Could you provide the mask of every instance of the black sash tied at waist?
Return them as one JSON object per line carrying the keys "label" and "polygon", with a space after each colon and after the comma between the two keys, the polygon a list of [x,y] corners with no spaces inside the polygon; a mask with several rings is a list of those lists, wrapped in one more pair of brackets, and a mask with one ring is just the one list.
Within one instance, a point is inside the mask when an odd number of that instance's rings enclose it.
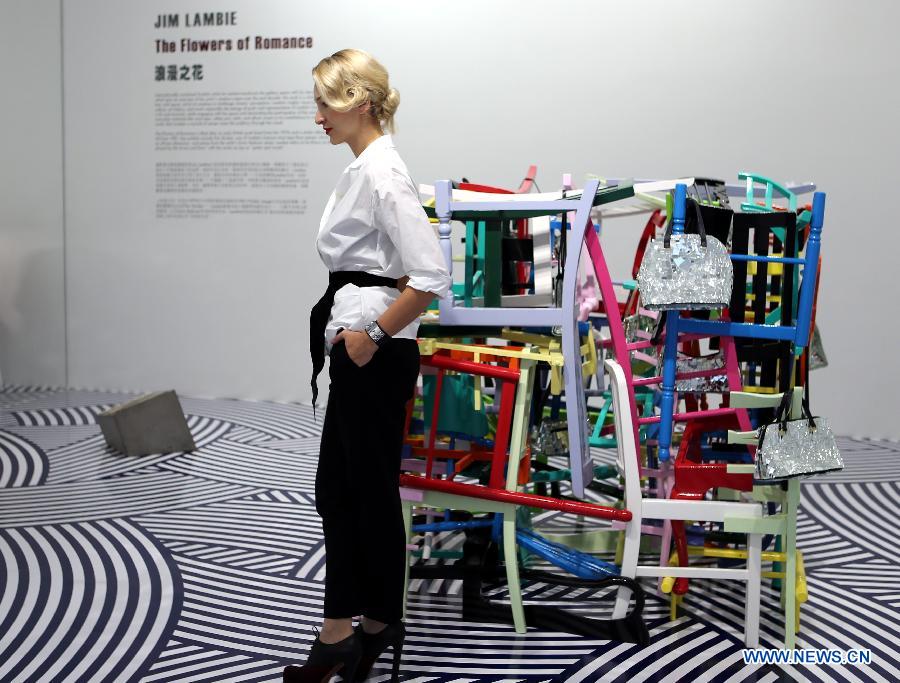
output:
{"label": "black sash tied at waist", "polygon": [[398,280],[361,271],[337,271],[329,273],[329,284],[324,294],[313,307],[310,314],[310,351],[313,372],[311,382],[314,413],[318,393],[317,378],[324,366],[325,348],[325,331],[333,304],[336,292],[346,284],[352,284],[358,287],[385,287],[398,288]]}

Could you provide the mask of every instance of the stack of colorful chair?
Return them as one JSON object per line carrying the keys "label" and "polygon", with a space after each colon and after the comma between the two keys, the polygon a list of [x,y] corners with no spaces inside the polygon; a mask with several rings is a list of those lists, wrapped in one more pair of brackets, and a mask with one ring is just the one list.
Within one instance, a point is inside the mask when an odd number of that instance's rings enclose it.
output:
{"label": "stack of colorful chair", "polygon": [[[406,466],[402,481],[408,531],[425,539],[422,557],[463,557],[431,547],[437,534],[453,530],[489,534],[501,548],[515,629],[542,619],[543,611],[522,605],[520,577],[551,578],[528,569],[535,556],[590,586],[616,576],[620,586],[612,623],[630,623],[624,638],[640,642],[640,588],[630,579],[652,575],[671,597],[673,618],[692,577],[734,579],[748,583],[744,642],[758,642],[759,578],[773,578],[783,593],[786,645],[793,646],[806,589],[795,533],[800,486],[795,479],[782,487],[754,483],[754,431],[788,391],[797,406],[814,316],[825,196],[817,192],[811,208],[798,212],[795,192],[766,178],[742,173],[748,196],[734,215],[727,200],[735,187],[695,178],[696,201],[711,232],[729,246],[735,277],[731,302],[721,314],[669,311],[663,317],[645,310],[633,281],[614,282],[601,242],[600,221],[608,214],[631,212],[620,204],[634,197],[652,212],[638,243],[630,274],[634,278],[645,248],[670,215],[676,233],[686,229],[687,186],[674,181],[586,183],[584,190],[528,195],[534,180],[533,166],[518,193],[470,183],[437,182],[430,214],[436,220],[447,264],[464,263],[462,280],[420,328],[424,392],[409,406]],[[600,521],[583,533],[550,533],[532,522],[552,513]],[[453,258],[452,221],[465,222],[465,255]],[[594,464],[590,448],[616,448],[617,466]],[[654,567],[636,564],[643,536],[644,548],[659,548],[659,564]],[[635,595],[635,609],[625,615],[629,592]],[[583,624],[572,624],[572,631],[597,634]],[[665,199],[649,194],[675,188]],[[787,206],[778,207],[775,194],[786,198]],[[688,562],[691,556],[707,558],[699,565]],[[772,571],[763,571],[760,563],[772,561]]]}

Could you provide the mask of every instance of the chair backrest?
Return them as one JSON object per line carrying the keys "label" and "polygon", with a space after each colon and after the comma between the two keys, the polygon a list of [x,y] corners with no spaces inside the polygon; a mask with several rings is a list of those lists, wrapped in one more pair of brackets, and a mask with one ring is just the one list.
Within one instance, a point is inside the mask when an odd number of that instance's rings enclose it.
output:
{"label": "chair backrest", "polygon": [[[511,294],[528,294],[528,284],[527,280],[533,269],[533,248],[528,226],[528,219],[519,219],[515,221],[484,221],[466,220],[466,247],[463,295],[465,306],[472,306],[472,298],[485,297],[484,306],[501,306],[500,296]],[[530,192],[538,168],[533,164],[528,169],[525,177],[516,191],[478,183],[461,182],[456,189],[474,192],[497,194],[521,194]],[[485,286],[491,291],[485,292]]]}
{"label": "chair backrest", "polygon": [[[733,322],[788,327],[797,325],[800,269],[797,264],[762,260],[748,261],[735,259],[734,264],[734,283],[729,309],[730,318]],[[761,258],[777,257],[798,258],[800,249],[796,213],[781,211],[777,212],[753,212],[741,213],[734,216],[732,255],[741,254]],[[744,363],[751,363],[753,369],[744,376],[748,384],[784,391],[791,385],[791,360],[794,352],[792,340],[775,341],[751,337],[737,338],[738,358]]]}
{"label": "chair backrest", "polygon": [[[766,212],[776,210],[773,201],[775,192],[788,200],[788,211],[795,213],[797,206],[797,195],[786,187],[764,176],[744,172],[740,172],[738,176],[740,180],[746,180],[746,200],[741,205],[741,209],[746,212],[759,211]],[[757,204],[754,183],[760,183],[765,185],[763,205]]]}
{"label": "chair backrest", "polygon": [[[722,334],[738,337],[792,341],[796,350],[808,345],[813,306],[819,270],[819,257],[824,216],[825,194],[817,191],[814,196],[809,235],[806,240],[803,257],[791,256],[768,256],[741,254],[740,241],[742,237],[741,222],[756,223],[759,230],[754,230],[754,241],[759,240],[758,251],[768,251],[771,222],[788,216],[791,224],[787,237],[796,230],[796,219],[792,214],[770,213],[735,215],[734,222],[732,260],[735,264],[735,287],[732,294],[736,300],[731,307],[732,320],[728,322],[686,319],[679,324],[679,331],[700,334]],[[766,264],[779,264],[776,283],[781,291],[781,301],[778,307],[778,320],[767,319],[766,301],[769,273],[758,269],[767,268]],[[751,307],[753,322],[744,322],[742,317],[746,311],[746,285],[747,269],[742,262],[754,261],[760,277],[751,283],[754,303]],[[801,278],[795,306],[793,293],[797,267],[801,268]],[[784,251],[790,253],[796,250],[796,243],[785,244]],[[791,283],[791,287],[784,287],[785,280]]]}
{"label": "chair backrest", "polygon": [[[755,261],[735,260],[734,265],[735,285],[730,306],[732,321],[739,322],[792,324],[796,314],[796,300],[799,284],[797,264],[763,260],[762,257],[798,257],[801,248],[797,225],[797,214],[786,212],[752,212],[735,214],[732,244],[732,256],[742,254],[761,258]],[[785,309],[778,320],[767,321],[767,314],[779,304]],[[751,308],[751,320],[746,317],[744,308]]]}
{"label": "chair backrest", "polygon": [[625,481],[625,501],[627,509],[631,510],[639,505],[642,495],[640,485],[640,474],[638,468],[638,458],[635,441],[633,437],[634,430],[633,421],[634,408],[628,404],[633,400],[633,395],[629,390],[628,381],[621,365],[613,359],[606,359],[605,365],[609,380],[615,418],[615,426],[617,446],[617,466]]}

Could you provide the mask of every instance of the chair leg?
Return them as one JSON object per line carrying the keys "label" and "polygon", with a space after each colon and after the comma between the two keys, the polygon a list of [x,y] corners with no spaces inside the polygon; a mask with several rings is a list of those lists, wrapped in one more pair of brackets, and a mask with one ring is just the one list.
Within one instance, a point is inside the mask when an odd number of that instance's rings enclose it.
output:
{"label": "chair leg", "polygon": [[503,515],[503,532],[504,554],[509,595],[513,616],[514,627],[517,633],[526,633],[526,627],[519,575],[516,539],[516,530],[515,507],[511,506]]}
{"label": "chair leg", "polygon": [[615,564],[621,567],[623,564],[623,558],[625,539],[625,531],[622,530],[617,533],[614,561]]}
{"label": "chair leg", "polygon": [[[668,566],[672,550],[673,535],[672,531],[671,520],[664,520],[660,540],[660,554],[659,567]],[[662,583],[665,577],[660,577],[657,582],[658,589],[661,589]]]}
{"label": "chair leg", "polygon": [[670,609],[670,621],[675,621],[678,617],[678,608],[685,596],[675,594],[674,592],[670,592],[669,595],[670,601],[669,605]]}
{"label": "chair leg", "polygon": [[796,531],[797,513],[800,495],[800,483],[798,479],[789,479],[786,504],[787,509],[784,539],[784,550],[786,555],[785,570],[785,576],[782,588],[782,593],[785,597],[784,604],[785,626],[785,649],[794,649],[796,645],[797,617],[797,562]]}
{"label": "chair leg", "polygon": [[[679,566],[684,567],[689,566],[687,541],[684,520],[672,520],[671,523],[672,536],[678,556]],[[675,595],[683,595],[687,593],[689,585],[689,579],[685,577],[676,577],[672,591]]]}
{"label": "chair leg", "polygon": [[[404,589],[403,596],[403,610],[402,615],[405,620],[408,612],[407,608],[410,572],[410,551],[407,546],[405,554],[405,566]],[[407,501],[403,501],[402,509],[405,532],[405,537],[408,544],[411,537],[412,515],[412,503]]]}
{"label": "chair leg", "polygon": [[[772,585],[773,589],[781,591],[780,603],[783,609],[785,601],[783,586],[783,580],[779,578],[772,578]],[[784,538],[780,535],[776,535],[774,542],[774,548],[775,552],[784,552]],[[778,561],[774,561],[772,565],[772,571],[776,573],[785,571],[785,568],[782,563]]]}
{"label": "chair leg", "polygon": [[795,635],[800,633],[801,623],[801,612],[802,604],[808,600],[808,593],[805,570],[802,552],[799,550],[796,551],[796,588],[795,597],[796,605],[795,612],[796,616],[795,623]]}
{"label": "chair leg", "polygon": [[[636,578],[636,570],[640,549],[642,520],[639,516],[635,515],[622,533],[624,538],[624,546],[620,568],[620,574],[625,577]],[[617,619],[625,617],[631,594],[631,590],[620,586],[618,590],[612,618]]]}
{"label": "chair leg", "polygon": [[[658,489],[657,494],[657,498],[665,499],[669,498],[674,487],[674,471],[671,462],[660,463],[660,475],[657,485]],[[672,523],[670,519],[663,520],[662,532],[660,540],[660,554],[659,567],[668,566],[672,550],[673,536]],[[660,591],[664,577],[660,577],[657,582],[657,587]]]}
{"label": "chair leg", "polygon": [[745,614],[745,643],[748,648],[758,648],[759,640],[760,600],[761,566],[761,545],[762,535],[757,533],[748,534],[748,552],[747,565],[749,576],[746,587]]}

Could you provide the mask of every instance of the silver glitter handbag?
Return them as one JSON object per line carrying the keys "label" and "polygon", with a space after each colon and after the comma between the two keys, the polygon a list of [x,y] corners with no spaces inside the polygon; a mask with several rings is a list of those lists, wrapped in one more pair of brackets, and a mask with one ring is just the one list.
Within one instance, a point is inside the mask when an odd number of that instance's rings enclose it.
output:
{"label": "silver glitter handbag", "polygon": [[787,391],[776,413],[774,421],[761,427],[756,455],[756,480],[760,482],[784,480],[793,477],[827,473],[843,469],[843,460],[830,427],[825,417],[812,417],[809,406],[808,375],[802,403],[802,417],[798,419],[787,419],[792,391]]}
{"label": "silver glitter handbag", "polygon": [[710,310],[723,308],[729,304],[733,282],[733,270],[729,255],[724,245],[715,237],[707,237],[698,203],[691,201],[696,211],[699,234],[672,234],[672,220],[668,222],[663,240],[653,239],[648,245],[637,276],[638,287],[641,294],[642,305],[651,310],[686,309]]}
{"label": "silver glitter handbag", "polygon": [[820,332],[817,323],[813,328],[812,334],[810,339],[809,352],[809,369],[814,370],[828,366],[828,360],[824,348]]}

